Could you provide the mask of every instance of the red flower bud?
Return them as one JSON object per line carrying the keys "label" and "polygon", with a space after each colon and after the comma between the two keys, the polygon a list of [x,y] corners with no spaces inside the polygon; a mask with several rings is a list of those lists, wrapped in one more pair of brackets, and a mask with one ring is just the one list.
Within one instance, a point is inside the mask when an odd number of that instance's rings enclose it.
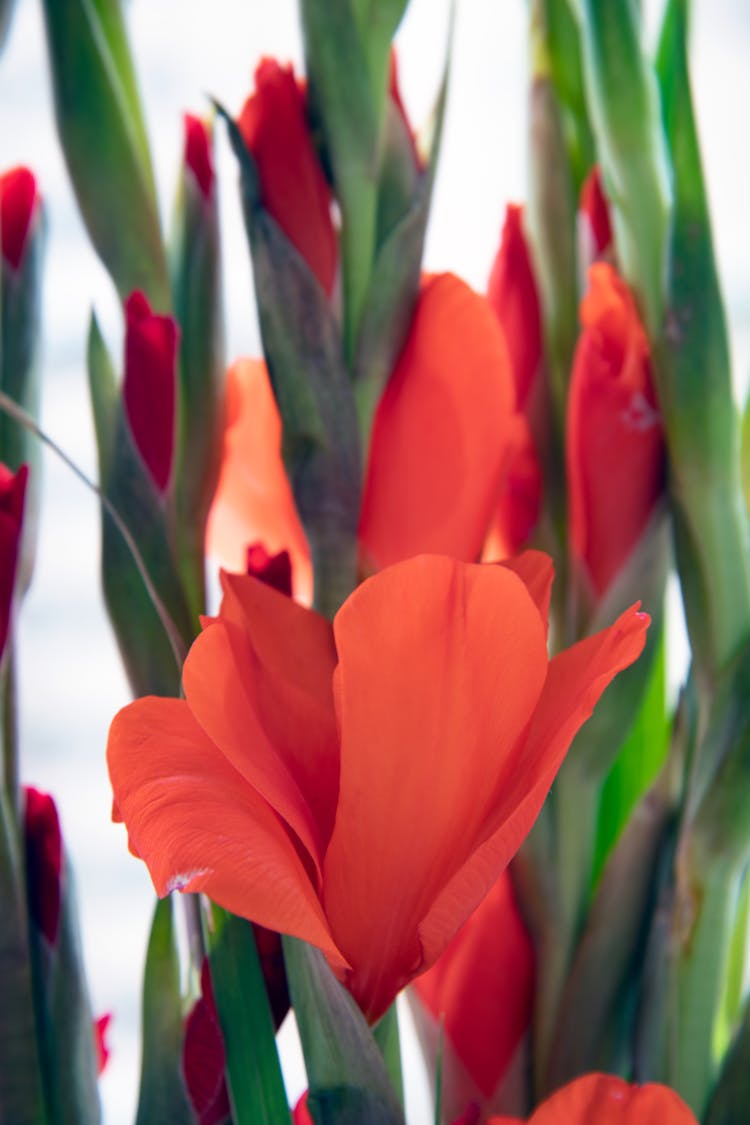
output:
{"label": "red flower bud", "polygon": [[0,657],[4,651],[7,641],[11,618],[16,572],[21,534],[25,493],[28,476],[28,467],[23,464],[15,475],[4,465],[0,463]]}
{"label": "red flower bud", "polygon": [[607,252],[612,242],[612,232],[609,213],[609,206],[603,190],[600,170],[596,165],[588,175],[581,190],[580,203],[580,217],[587,235],[586,258],[593,261]]}
{"label": "red flower bud", "polygon": [[0,176],[0,247],[3,257],[13,269],[18,269],[21,263],[38,198],[36,180],[31,171],[24,167],[17,167]]}
{"label": "red flower bud", "polygon": [[173,317],[154,315],[143,292],[137,291],[129,296],[125,304],[126,325],[125,350],[124,402],[127,417],[136,446],[158,490],[165,493],[170,480],[174,447],[176,399],[176,366],[179,329]]}
{"label": "red flower bud", "polygon": [[257,167],[263,204],[304,259],[326,293],[332,293],[337,263],[337,240],[331,216],[331,194],[313,145],[306,117],[306,95],[296,80],[291,65],[282,68],[275,60],[263,59],[255,71],[255,94],[247,100],[238,120],[238,127]]}
{"label": "red flower bud", "polygon": [[504,331],[516,389],[516,405],[521,411],[525,408],[534,382],[540,367],[542,355],[542,333],[540,308],[533,268],[523,232],[523,209],[516,205],[508,205],[501,238],[501,244],[493,265],[488,285],[488,298]]}
{"label": "red flower bud", "polygon": [[107,1042],[107,1037],[110,1024],[112,1020],[112,1013],[107,1013],[94,1020],[93,1028],[94,1032],[95,1048],[97,1060],[97,1072],[100,1076],[104,1071],[107,1065],[111,1052]]}
{"label": "red flower bud", "polygon": [[184,156],[185,164],[192,174],[204,198],[208,201],[212,192],[215,175],[213,165],[209,131],[205,123],[197,117],[190,114],[184,114],[185,139]]}
{"label": "red flower bud", "polygon": [[401,94],[398,77],[397,58],[395,48],[390,52],[389,71],[389,95],[400,117],[409,140],[416,169],[421,171],[424,165],[417,149],[414,135]]}
{"label": "red flower bud", "polygon": [[28,786],[25,790],[25,838],[27,893],[29,912],[32,921],[52,946],[56,943],[58,933],[61,899],[62,840],[57,810],[52,797]]}
{"label": "red flower bud", "polygon": [[655,395],[648,343],[632,294],[610,265],[600,262],[590,268],[590,290],[581,303],[582,332],[576,350],[568,399],[566,452],[570,510],[570,539],[573,553],[584,566],[596,594],[602,596],[635,547],[665,487],[665,453],[663,429]]}
{"label": "red flower bud", "polygon": [[190,1099],[200,1125],[218,1125],[230,1116],[230,1108],[225,1078],[226,1057],[224,1044],[213,993],[208,961],[204,959],[201,975],[201,996],[196,1002],[186,1022],[183,1050],[183,1072]]}
{"label": "red flower bud", "polygon": [[247,560],[246,573],[256,578],[280,592],[292,596],[292,570],[290,554],[287,550],[283,550],[276,554],[270,555],[262,543],[256,542],[247,547],[246,556]]}

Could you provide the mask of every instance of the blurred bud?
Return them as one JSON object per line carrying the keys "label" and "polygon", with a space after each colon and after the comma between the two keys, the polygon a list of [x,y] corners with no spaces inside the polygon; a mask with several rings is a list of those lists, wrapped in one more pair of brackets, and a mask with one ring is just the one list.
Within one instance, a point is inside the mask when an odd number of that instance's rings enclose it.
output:
{"label": "blurred bud", "polygon": [[184,114],[185,138],[184,160],[185,166],[190,172],[204,199],[209,200],[213,191],[215,176],[211,151],[209,131],[203,121],[190,114]]}
{"label": "blurred bud", "polygon": [[608,251],[612,243],[612,233],[608,203],[603,189],[601,173],[598,167],[594,167],[588,175],[582,187],[580,196],[578,220],[579,248],[579,268],[589,267],[597,258],[604,256]]}
{"label": "blurred bud", "polygon": [[34,175],[27,167],[18,166],[0,176],[0,246],[4,260],[14,271],[19,268],[25,249],[32,222],[40,204]]}
{"label": "blurred bud", "polygon": [[246,568],[247,573],[267,585],[288,596],[292,596],[292,573],[290,556],[288,550],[283,550],[276,554],[270,555],[262,543],[256,542],[247,547],[246,554],[247,563]]}
{"label": "blurred bud", "polygon": [[505,335],[516,389],[516,405],[521,411],[525,408],[542,362],[542,337],[541,316],[534,272],[523,230],[523,208],[512,204],[507,207],[500,248],[493,264],[488,285],[487,297],[497,316]]}
{"label": "blurred bud", "polygon": [[57,810],[52,797],[28,786],[25,790],[24,832],[25,836],[27,892],[30,917],[50,945],[54,946],[57,940],[61,905],[62,840]]}
{"label": "blurred bud", "polygon": [[178,338],[178,326],[172,317],[154,315],[145,294],[137,291],[130,295],[125,304],[126,326],[123,395],[126,415],[137,448],[157,489],[163,494],[169,487],[172,470],[175,430],[176,390],[176,369]]}
{"label": "blurred bud", "polygon": [[107,1039],[110,1024],[112,1020],[112,1013],[107,1013],[95,1019],[93,1025],[98,1075],[101,1076],[107,1066],[111,1054],[111,1050],[108,1044]]}
{"label": "blurred bud", "polygon": [[200,1125],[219,1125],[230,1118],[230,1110],[228,1092],[225,1077],[226,1053],[214,997],[208,960],[204,959],[201,974],[201,996],[195,1003],[186,1021],[182,1060],[185,1082],[193,1109]]}
{"label": "blurred bud", "polygon": [[308,1092],[306,1091],[300,1098],[294,1108],[292,1116],[293,1121],[293,1125],[314,1125],[313,1119],[307,1106],[308,1100]]}
{"label": "blurred bud", "polygon": [[337,241],[331,215],[331,194],[313,145],[306,117],[306,94],[294,76],[291,65],[283,67],[271,59],[263,59],[257,68],[255,75],[255,91],[247,101],[238,119],[238,125],[243,139],[255,162],[260,183],[261,202],[305,260],[329,297],[333,289],[337,264]]}
{"label": "blurred bud", "polygon": [[583,568],[596,598],[602,597],[636,546],[665,488],[665,450],[662,424],[655,397],[648,342],[630,291],[610,266],[602,262],[590,269],[590,288],[581,305],[582,332],[576,351],[568,401],[566,454],[570,507],[570,540],[572,552]]}
{"label": "blurred bud", "polygon": [[14,598],[16,591],[16,575],[23,524],[24,500],[28,475],[28,467],[22,466],[15,475],[5,466],[0,463],[0,658],[4,654],[11,626]]}
{"label": "blurred bud", "polygon": [[440,1021],[443,1020],[443,1104],[446,1117],[450,1120],[472,1103],[484,1112],[523,1109],[523,1100],[519,1101],[522,1068],[512,1067],[531,1023],[534,989],[534,952],[514,896],[510,875],[506,871],[474,914],[470,917],[434,966],[413,982],[412,1008],[417,1008],[417,1025],[431,1068],[435,1066]]}

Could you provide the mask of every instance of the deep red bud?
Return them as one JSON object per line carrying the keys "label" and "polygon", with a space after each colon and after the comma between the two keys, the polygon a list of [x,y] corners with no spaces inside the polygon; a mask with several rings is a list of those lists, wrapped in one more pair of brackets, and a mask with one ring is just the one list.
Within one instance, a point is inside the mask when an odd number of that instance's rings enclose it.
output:
{"label": "deep red bud", "polygon": [[107,1039],[109,1027],[112,1020],[112,1013],[106,1013],[94,1020],[93,1029],[94,1035],[95,1049],[97,1060],[97,1070],[98,1076],[102,1074],[106,1067],[111,1054]]}
{"label": "deep red bud", "polygon": [[262,543],[258,542],[247,547],[246,562],[247,573],[282,593],[292,596],[292,570],[289,552],[284,550],[274,555],[270,555]]}
{"label": "deep red bud", "polygon": [[213,993],[208,959],[204,959],[201,975],[201,996],[196,1002],[186,1022],[183,1050],[183,1072],[190,1099],[200,1125],[218,1125],[230,1116],[230,1107],[225,1078],[226,1054]]}
{"label": "deep red bud", "polygon": [[62,840],[57,810],[52,797],[28,786],[25,790],[25,837],[27,893],[30,918],[52,946],[56,943],[58,933],[61,899]]}
{"label": "deep red bud", "polygon": [[542,331],[540,307],[532,263],[523,231],[523,209],[516,205],[508,205],[499,250],[494,262],[489,280],[487,296],[503,329],[510,357],[516,390],[516,406],[520,411],[525,408],[542,360]]}
{"label": "deep red bud", "polygon": [[144,293],[136,290],[126,300],[125,369],[123,394],[127,417],[136,446],[159,492],[166,491],[170,479],[173,459],[176,401],[176,365],[179,334],[177,323],[172,317],[153,314]]}
{"label": "deep red bud", "polygon": [[313,1119],[307,1106],[308,1098],[308,1090],[299,1099],[293,1111],[292,1117],[293,1119],[293,1125],[314,1125]]}
{"label": "deep red bud", "polygon": [[398,76],[398,68],[396,50],[392,47],[389,62],[389,94],[401,118],[410,142],[416,168],[420,170],[424,167],[417,148],[413,132],[401,94]]}
{"label": "deep red bud", "polygon": [[23,256],[37,200],[37,191],[36,180],[30,169],[23,167],[17,167],[0,176],[0,247],[4,258],[13,269],[18,269]]}
{"label": "deep red bud", "polygon": [[185,139],[184,158],[186,167],[190,169],[204,198],[208,200],[212,192],[215,174],[213,166],[209,131],[205,123],[197,117],[190,114],[184,114]]}
{"label": "deep red bud", "polygon": [[609,205],[603,190],[600,169],[596,165],[588,175],[581,189],[580,204],[580,212],[583,220],[587,222],[591,235],[592,240],[593,258],[598,257],[606,253],[612,243],[612,231],[609,210]]}
{"label": "deep red bud", "polygon": [[25,491],[28,477],[28,467],[23,464],[15,475],[4,465],[0,463],[0,657],[4,651],[10,626],[15,580],[22,526]]}

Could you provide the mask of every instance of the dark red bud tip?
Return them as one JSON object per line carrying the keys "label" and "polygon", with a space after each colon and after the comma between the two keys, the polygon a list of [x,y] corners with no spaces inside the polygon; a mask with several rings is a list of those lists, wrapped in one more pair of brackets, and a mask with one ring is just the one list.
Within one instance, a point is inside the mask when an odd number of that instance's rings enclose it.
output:
{"label": "dark red bud tip", "polygon": [[112,1013],[106,1013],[94,1020],[93,1027],[95,1049],[97,1061],[97,1074],[101,1075],[105,1069],[109,1060],[111,1053],[107,1040],[109,1030],[109,1026],[112,1020]]}
{"label": "dark red bud tip", "polygon": [[18,269],[24,252],[37,200],[37,191],[36,180],[30,169],[23,167],[17,167],[0,176],[0,247],[4,258],[13,269]]}
{"label": "dark red bud tip", "polygon": [[20,539],[21,535],[25,493],[28,476],[28,467],[23,464],[15,475],[4,464],[0,464],[0,657],[4,651],[9,631]]}
{"label": "dark red bud tip", "polygon": [[215,176],[212,159],[209,129],[205,123],[197,117],[190,114],[184,114],[185,140],[184,159],[186,165],[192,173],[204,198],[208,200],[211,195]]}
{"label": "dark red bud tip", "polygon": [[208,961],[204,959],[201,976],[202,995],[196,1002],[186,1021],[182,1060],[184,1077],[192,1105],[200,1125],[218,1125],[229,1117],[230,1109],[225,1077],[225,1049],[212,990]]}
{"label": "dark red bud tip", "polygon": [[588,220],[593,237],[595,256],[604,255],[612,243],[612,232],[609,211],[609,206],[603,189],[600,170],[596,165],[588,175],[581,189],[580,204],[580,211]]}
{"label": "dark red bud tip", "polygon": [[292,570],[289,552],[284,550],[275,555],[270,555],[262,543],[256,542],[247,547],[246,564],[247,574],[254,577],[276,590],[291,597],[292,593]]}
{"label": "dark red bud tip", "polygon": [[177,323],[172,317],[153,314],[147,299],[142,292],[136,291],[126,300],[125,369],[123,394],[127,417],[136,446],[159,492],[166,492],[171,474],[174,445],[176,399],[176,368],[179,333]]}
{"label": "dark red bud tip", "polygon": [[33,922],[52,946],[57,941],[61,901],[62,840],[57,810],[52,797],[28,786],[25,790],[25,833],[27,890],[29,913]]}

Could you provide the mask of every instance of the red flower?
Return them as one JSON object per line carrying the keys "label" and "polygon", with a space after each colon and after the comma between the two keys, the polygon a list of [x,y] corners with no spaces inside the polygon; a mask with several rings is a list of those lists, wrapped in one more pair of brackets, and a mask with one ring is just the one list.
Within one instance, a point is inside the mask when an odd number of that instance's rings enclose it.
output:
{"label": "red flower", "polygon": [[566,451],[570,512],[570,542],[574,554],[584,568],[596,595],[602,596],[631,554],[663,493],[665,482],[665,453],[663,429],[657,405],[647,339],[630,291],[611,266],[602,262],[590,267],[590,288],[581,305],[582,332],[576,350],[568,398]]}
{"label": "red flower", "polygon": [[306,117],[306,93],[295,79],[291,64],[283,68],[273,59],[263,59],[255,71],[255,93],[247,100],[237,122],[244,141],[252,155],[259,175],[263,204],[307,263],[328,295],[332,292],[338,256],[337,240],[331,216],[331,194],[313,145]]}
{"label": "red flower", "polygon": [[57,942],[61,901],[62,840],[57,810],[52,797],[28,786],[25,791],[25,811],[24,826],[26,861],[26,876],[29,913],[33,922],[52,946]]}
{"label": "red flower", "polygon": [[389,568],[359,586],[330,622],[252,578],[225,574],[223,606],[192,647],[183,672],[185,700],[142,698],[119,712],[109,733],[108,758],[116,808],[127,826],[132,849],[146,861],[159,894],[176,889],[205,892],[222,906],[270,928],[319,945],[370,1021],[379,1018],[405,983],[432,965],[499,876],[531,827],[573,736],[616,671],[631,663],[643,648],[647,619],[631,609],[609,628],[548,661],[545,629],[552,566],[546,556],[531,553],[510,566],[474,566],[435,556],[418,557]]}
{"label": "red flower", "polygon": [[158,490],[163,493],[167,490],[171,478],[175,435],[176,407],[176,370],[179,330],[173,317],[154,315],[143,292],[136,291],[130,295],[125,303],[126,326],[125,341],[125,369],[123,393],[126,415],[137,448]]}
{"label": "red flower", "polygon": [[515,900],[509,875],[505,871],[483,902],[459,931],[435,965],[414,982],[413,989],[420,1002],[437,1023],[442,1017],[445,1041],[443,1051],[443,1102],[447,1116],[455,1115],[470,1102],[486,1106],[493,1103],[510,1065],[530,1025],[533,1001],[534,977],[533,949]]}
{"label": "red flower", "polygon": [[209,131],[204,121],[190,114],[184,114],[185,141],[184,150],[184,159],[185,165],[190,171],[204,199],[208,200],[211,196],[215,177],[212,157]]}
{"label": "red flower", "polygon": [[223,1038],[213,992],[208,960],[204,958],[201,974],[201,996],[194,1005],[186,1022],[182,1061],[185,1082],[199,1125],[218,1125],[230,1117],[230,1106],[225,1077],[226,1056]]}
{"label": "red flower", "polygon": [[[509,443],[513,440],[512,384],[503,337],[486,302],[456,277],[447,274],[429,278],[421,288],[408,339],[377,409],[369,453],[359,532],[364,567],[370,571],[427,550],[471,561],[478,557],[502,481]],[[230,369],[224,463],[211,514],[208,535],[209,546],[233,569],[244,570],[244,544],[261,539],[271,552],[287,548],[292,560],[295,596],[308,601],[312,585],[308,550],[281,459],[281,424],[263,364],[243,360]]]}
{"label": "red flower", "polygon": [[99,1076],[104,1072],[111,1054],[107,1041],[109,1026],[112,1020],[112,1013],[107,1013],[94,1020],[93,1028],[94,1032],[95,1048],[97,1060],[97,1072]]}
{"label": "red flower", "polygon": [[579,215],[584,243],[582,258],[587,262],[592,262],[606,253],[612,244],[612,232],[608,204],[603,188],[600,169],[595,166],[588,175],[581,190]]}
{"label": "red flower", "polygon": [[19,549],[21,539],[25,493],[28,476],[28,467],[23,464],[14,475],[5,465],[0,464],[0,659],[4,652],[7,643],[12,614]]}
{"label": "red flower", "polygon": [[0,176],[0,247],[3,257],[13,269],[18,269],[21,263],[35,211],[38,205],[38,197],[35,177],[29,169],[24,167],[16,167]]}
{"label": "red flower", "polygon": [[[698,1125],[697,1120],[689,1108],[675,1092],[663,1085],[651,1083],[642,1086],[632,1085],[618,1077],[597,1073],[580,1077],[554,1093],[538,1107],[528,1120],[528,1125]],[[524,1125],[522,1119],[499,1116],[490,1119],[486,1125]]]}

